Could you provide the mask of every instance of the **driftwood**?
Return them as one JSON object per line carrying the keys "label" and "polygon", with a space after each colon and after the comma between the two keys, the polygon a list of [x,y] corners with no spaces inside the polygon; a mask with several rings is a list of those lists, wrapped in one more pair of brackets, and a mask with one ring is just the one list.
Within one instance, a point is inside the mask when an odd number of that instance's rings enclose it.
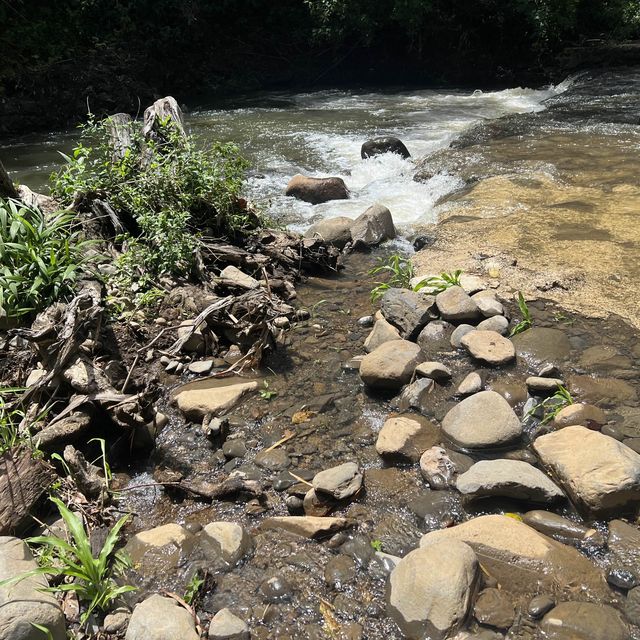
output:
{"label": "driftwood", "polygon": [[157,140],[159,126],[164,123],[170,121],[181,135],[185,135],[183,114],[175,98],[168,96],[154,102],[151,106],[146,109],[144,113],[144,121],[142,133],[145,139],[150,140]]}
{"label": "driftwood", "polygon": [[110,140],[110,145],[113,150],[113,159],[117,161],[124,158],[127,150],[131,148],[133,144],[132,137],[132,118],[127,113],[118,113],[111,116],[106,119]]}
{"label": "driftwood", "polygon": [[0,197],[7,198],[17,198],[18,194],[15,186],[13,182],[9,176],[6,170],[1,161],[0,162]]}
{"label": "driftwood", "polygon": [[55,473],[52,467],[41,459],[33,459],[31,450],[25,449],[20,449],[13,452],[7,452],[0,460],[0,535],[8,535],[17,532],[28,523],[29,515],[38,501],[49,488],[55,477]]}

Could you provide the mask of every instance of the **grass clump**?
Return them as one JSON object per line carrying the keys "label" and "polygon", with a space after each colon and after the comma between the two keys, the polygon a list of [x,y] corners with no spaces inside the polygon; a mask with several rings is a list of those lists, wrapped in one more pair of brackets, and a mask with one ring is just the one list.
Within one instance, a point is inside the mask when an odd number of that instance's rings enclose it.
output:
{"label": "grass clump", "polygon": [[512,337],[527,330],[532,327],[533,323],[530,311],[522,293],[518,291],[517,302],[522,318],[522,320],[516,324],[510,333],[510,337]]}
{"label": "grass clump", "polygon": [[539,415],[541,410],[541,414],[540,425],[546,425],[553,421],[560,411],[566,407],[575,403],[569,390],[562,385],[558,385],[556,392],[551,396],[547,398],[528,412],[527,417],[535,414]]}
{"label": "grass clump", "polygon": [[86,250],[90,241],[83,240],[73,212],[61,211],[50,214],[12,199],[0,200],[0,323],[13,323],[30,316],[54,302],[72,294],[75,283],[84,272],[88,260]]}

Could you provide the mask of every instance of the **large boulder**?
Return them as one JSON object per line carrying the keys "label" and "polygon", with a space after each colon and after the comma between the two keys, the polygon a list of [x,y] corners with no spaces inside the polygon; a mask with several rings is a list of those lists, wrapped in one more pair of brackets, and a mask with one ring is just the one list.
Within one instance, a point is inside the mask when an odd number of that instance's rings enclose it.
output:
{"label": "large boulder", "polygon": [[330,244],[342,249],[352,240],[351,227],[354,221],[350,218],[341,216],[337,217],[324,219],[314,224],[308,229],[304,235],[308,238],[319,238]]}
{"label": "large boulder", "polygon": [[285,194],[315,205],[333,200],[349,199],[349,191],[346,185],[342,179],[338,177],[317,178],[309,177],[298,174],[291,178],[286,188]]}
{"label": "large boulder", "polygon": [[443,432],[452,442],[461,447],[471,449],[497,447],[509,444],[520,437],[522,433],[522,424],[507,401],[495,391],[481,391],[464,399],[450,410],[445,416],[442,423]]}
{"label": "large boulder", "polygon": [[194,617],[173,598],[165,597],[155,594],[137,605],[134,610],[126,633],[125,640],[199,640],[200,636],[196,631]]}
{"label": "large boulder", "polygon": [[534,595],[545,591],[578,593],[586,600],[612,602],[615,597],[605,581],[601,570],[573,547],[569,547],[549,538],[516,519],[501,515],[484,515],[450,528],[430,532],[423,536],[420,542],[421,547],[443,542],[449,543],[456,540],[464,542],[472,547],[485,571],[500,584],[504,590],[518,596]]}
{"label": "large boulder", "polygon": [[361,148],[361,157],[364,159],[387,153],[395,153],[406,159],[410,157],[410,153],[402,141],[396,137],[388,136],[377,137],[364,142]]}
{"label": "large boulder", "polygon": [[548,468],[559,481],[576,504],[594,513],[606,513],[616,509],[631,508],[640,501],[640,455],[622,443],[610,437],[582,426],[574,425],[537,438],[533,444],[534,449],[544,465]]}
{"label": "large boulder", "polygon": [[545,640],[627,640],[631,637],[627,626],[619,612],[610,606],[596,603],[578,602],[562,602],[546,614],[539,626]]}
{"label": "large boulder", "polygon": [[411,380],[416,366],[421,362],[421,351],[419,346],[409,341],[403,340],[395,340],[383,344],[363,358],[360,367],[360,377],[366,385],[376,390],[397,391]]}
{"label": "large boulder", "polygon": [[562,492],[542,471],[523,461],[504,459],[483,460],[476,463],[467,471],[458,477],[456,485],[458,490],[464,495],[474,498],[479,498],[491,496],[498,496],[537,502],[552,502],[565,497]]}
{"label": "large boulder", "polygon": [[[42,640],[44,634],[30,623],[35,623],[46,627],[50,632],[53,640],[67,640],[64,616],[55,596],[42,590],[48,587],[47,579],[41,575],[34,575],[12,584],[0,586],[0,640]],[[3,536],[0,540],[0,581],[9,579],[37,569],[37,564],[25,543],[18,538]]]}
{"label": "large boulder", "polygon": [[416,415],[405,415],[390,418],[386,421],[380,431],[375,445],[377,453],[385,458],[407,462],[417,462],[425,451],[435,445],[439,439],[439,429],[427,419]]}
{"label": "large boulder", "polygon": [[443,640],[451,636],[463,623],[471,605],[478,579],[479,567],[475,552],[466,544],[456,541],[430,545],[414,550],[400,560],[390,575],[387,590],[387,613],[396,622],[405,638],[419,640],[426,638],[433,640]]}
{"label": "large boulder", "polygon": [[406,289],[396,288],[391,288],[384,293],[381,302],[381,312],[386,320],[399,329],[401,336],[405,339],[415,341],[424,326],[437,315],[434,313],[435,301],[434,296],[429,296]]}
{"label": "large boulder", "polygon": [[386,342],[402,339],[398,330],[391,324],[388,321],[381,317],[376,320],[372,330],[365,340],[364,345],[364,351],[371,352]]}
{"label": "large boulder", "polygon": [[351,227],[352,242],[354,249],[364,249],[378,245],[384,241],[392,239],[396,237],[396,232],[392,216],[388,208],[380,204],[375,204],[355,219]]}

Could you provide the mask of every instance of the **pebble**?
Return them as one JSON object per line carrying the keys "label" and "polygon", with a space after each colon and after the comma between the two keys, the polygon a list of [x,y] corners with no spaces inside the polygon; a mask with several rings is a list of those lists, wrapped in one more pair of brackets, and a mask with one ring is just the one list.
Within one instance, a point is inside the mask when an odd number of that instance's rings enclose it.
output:
{"label": "pebble", "polygon": [[374,322],[374,317],[370,315],[366,316],[364,316],[358,319],[357,322],[358,325],[365,328],[369,328],[373,326]]}
{"label": "pebble", "polygon": [[474,607],[474,616],[480,623],[500,629],[506,629],[512,625],[515,615],[514,605],[504,592],[495,588],[486,589],[480,593]]}
{"label": "pebble", "polygon": [[263,451],[257,454],[254,461],[257,466],[272,471],[280,471],[289,467],[291,463],[290,459],[285,450],[277,448],[270,451]]}
{"label": "pebble", "polygon": [[190,373],[199,374],[199,375],[206,374],[210,372],[213,366],[213,360],[206,360],[200,361],[193,362],[188,365],[188,369]]}
{"label": "pebble", "polygon": [[564,385],[564,381],[560,378],[531,376],[526,379],[525,383],[529,391],[534,394],[545,395],[551,395],[558,391],[559,387]]}
{"label": "pebble", "polygon": [[235,439],[233,440],[229,440],[224,443],[222,447],[223,453],[227,459],[241,458],[244,457],[247,452],[247,448],[245,442],[239,439]]}
{"label": "pebble", "polygon": [[324,571],[324,578],[326,583],[332,588],[338,590],[342,589],[346,584],[354,580],[356,575],[356,563],[349,555],[341,554],[330,559],[327,564]]}
{"label": "pebble", "polygon": [[610,584],[621,589],[628,590],[632,589],[640,584],[637,576],[632,572],[628,570],[620,568],[613,568],[606,572],[606,581]]}
{"label": "pebble", "polygon": [[542,594],[533,598],[530,602],[527,609],[529,616],[535,619],[541,618],[555,606],[555,600],[549,595]]}
{"label": "pebble", "polygon": [[456,391],[457,395],[467,396],[481,391],[483,387],[483,382],[481,376],[477,372],[469,373],[459,385]]}
{"label": "pebble", "polygon": [[259,588],[265,602],[272,603],[278,603],[290,600],[292,596],[292,587],[285,577],[277,575],[262,582]]}

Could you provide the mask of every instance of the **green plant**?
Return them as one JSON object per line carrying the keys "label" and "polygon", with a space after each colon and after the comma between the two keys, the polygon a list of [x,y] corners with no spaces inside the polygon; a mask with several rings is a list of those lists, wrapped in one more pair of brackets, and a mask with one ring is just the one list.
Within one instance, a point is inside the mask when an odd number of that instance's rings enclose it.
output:
{"label": "green plant", "polygon": [[201,589],[205,583],[205,579],[198,570],[193,575],[186,587],[183,598],[186,603],[190,605],[192,604],[199,594]]}
{"label": "green plant", "polygon": [[376,539],[371,541],[371,547],[377,552],[382,552],[383,546],[383,544],[381,540]]}
{"label": "green plant", "polygon": [[457,270],[451,273],[444,272],[437,276],[433,276],[421,281],[415,285],[414,290],[417,291],[424,289],[428,289],[428,293],[434,295],[440,293],[453,286],[461,286],[460,277],[462,273],[462,270]]}
{"label": "green plant", "polygon": [[15,407],[7,402],[4,396],[11,396],[23,392],[24,388],[10,388],[0,388],[0,455],[4,455],[8,451],[15,449],[21,446],[26,446],[32,449],[32,456],[37,457],[43,454],[38,448],[37,443],[31,439],[31,429],[45,418],[50,408],[46,408],[31,420],[29,424],[24,424],[26,416],[24,410],[20,406]]}
{"label": "green plant", "polygon": [[27,540],[28,544],[46,548],[44,553],[39,556],[41,564],[39,568],[0,582],[0,586],[14,583],[34,575],[47,575],[63,580],[60,584],[46,589],[50,591],[74,591],[80,600],[86,607],[81,617],[81,623],[85,624],[90,616],[95,610],[106,611],[114,601],[124,594],[136,590],[134,586],[117,584],[114,578],[122,574],[125,568],[129,566],[128,560],[123,553],[115,550],[120,531],[129,517],[124,515],[110,530],[101,549],[94,557],[89,536],[80,518],[68,509],[60,499],[51,496],[51,501],[55,504],[71,536],[69,541],[54,535],[32,537]]}
{"label": "green plant", "polygon": [[93,461],[93,464],[99,460],[101,460],[102,464],[104,477],[105,481],[106,490],[109,491],[109,485],[112,478],[112,474],[110,466],[107,459],[106,450],[106,441],[102,438],[93,438],[89,440],[88,439],[87,443],[97,442],[99,444],[101,451],[101,455],[97,459]]}
{"label": "green plant", "polygon": [[29,207],[18,201],[0,199],[0,321],[4,318],[14,321],[32,314],[72,293],[75,282],[84,271],[88,259],[86,250],[90,242],[82,238],[73,213],[64,211],[48,214],[35,207]]}
{"label": "green plant", "polygon": [[545,425],[551,422],[563,408],[573,404],[574,401],[569,391],[563,385],[558,385],[557,390],[554,395],[547,398],[531,410],[527,415],[532,415],[542,409],[542,417],[540,421],[540,425]]}
{"label": "green plant", "polygon": [[263,382],[263,389],[259,389],[259,393],[262,398],[268,401],[274,397],[278,395],[277,391],[271,390],[267,381],[265,379]]}
{"label": "green plant", "polygon": [[45,635],[46,640],[54,640],[51,631],[45,626],[37,623],[31,622],[30,621],[31,626],[43,633],[44,637]]}
{"label": "green plant", "polygon": [[378,265],[369,271],[369,275],[375,276],[384,273],[390,274],[388,282],[377,282],[375,287],[371,290],[371,301],[374,302],[380,298],[389,289],[394,287],[403,288],[409,288],[411,279],[414,277],[414,270],[411,261],[396,254],[385,259],[381,258]]}
{"label": "green plant", "polygon": [[510,333],[510,338],[529,329],[534,324],[527,304],[522,293],[518,291],[517,302],[523,320],[517,323]]}

